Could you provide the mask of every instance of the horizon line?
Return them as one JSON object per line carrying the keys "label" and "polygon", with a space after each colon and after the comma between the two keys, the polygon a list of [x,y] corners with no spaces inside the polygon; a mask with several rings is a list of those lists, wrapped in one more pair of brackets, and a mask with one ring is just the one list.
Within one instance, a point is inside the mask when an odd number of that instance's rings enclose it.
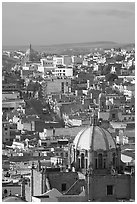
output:
{"label": "horizon line", "polygon": [[51,44],[36,44],[30,43],[22,45],[20,44],[16,45],[12,44],[14,45],[2,45],[2,47],[5,47],[10,46],[8,47],[13,46],[15,47],[20,46],[25,46],[23,47],[30,45],[30,44],[34,46],[56,46],[61,45],[59,46],[64,45],[78,44],[82,44],[93,43],[93,44],[100,43],[106,43],[121,44],[135,44],[135,42],[123,42],[109,41],[102,40],[100,41],[94,41],[88,42],[90,41],[86,42],[72,42],[66,43],[68,42],[63,43]]}

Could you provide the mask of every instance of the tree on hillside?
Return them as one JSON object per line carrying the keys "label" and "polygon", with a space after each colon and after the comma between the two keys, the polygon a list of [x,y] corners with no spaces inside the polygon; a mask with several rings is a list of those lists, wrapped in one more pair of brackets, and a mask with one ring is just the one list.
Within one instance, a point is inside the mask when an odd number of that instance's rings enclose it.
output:
{"label": "tree on hillside", "polygon": [[105,66],[103,70],[103,74],[106,75],[110,73],[112,65],[110,64],[109,64]]}
{"label": "tree on hillside", "polygon": [[105,77],[106,81],[113,82],[117,79],[118,79],[118,78],[117,74],[112,73],[108,73]]}
{"label": "tree on hillside", "polygon": [[7,55],[2,55],[2,62],[3,70],[10,71],[12,67],[13,67],[17,64],[19,60],[11,57],[5,56]]}
{"label": "tree on hillside", "polygon": [[118,55],[115,57],[116,61],[121,61],[125,60],[125,56],[123,55],[124,56],[120,55]]}

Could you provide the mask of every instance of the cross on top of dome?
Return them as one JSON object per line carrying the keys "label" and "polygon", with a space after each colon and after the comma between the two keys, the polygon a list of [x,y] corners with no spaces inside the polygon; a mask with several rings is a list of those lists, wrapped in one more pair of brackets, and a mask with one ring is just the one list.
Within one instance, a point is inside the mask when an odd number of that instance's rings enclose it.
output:
{"label": "cross on top of dome", "polygon": [[95,108],[94,108],[92,112],[92,114],[90,120],[90,125],[97,126],[98,120],[98,119]]}

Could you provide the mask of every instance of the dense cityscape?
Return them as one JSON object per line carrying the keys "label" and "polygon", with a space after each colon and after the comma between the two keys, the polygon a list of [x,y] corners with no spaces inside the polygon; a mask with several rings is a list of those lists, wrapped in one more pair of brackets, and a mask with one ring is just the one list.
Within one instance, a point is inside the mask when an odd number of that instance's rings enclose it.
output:
{"label": "dense cityscape", "polygon": [[19,50],[9,51],[3,49],[2,56],[2,164],[2,194],[3,202],[79,202],[94,201],[98,202],[127,201],[134,201],[135,197],[135,51],[134,44],[130,47],[97,48],[88,53],[74,55],[68,54],[61,54],[42,52],[33,49],[33,45],[29,44],[27,51]]}

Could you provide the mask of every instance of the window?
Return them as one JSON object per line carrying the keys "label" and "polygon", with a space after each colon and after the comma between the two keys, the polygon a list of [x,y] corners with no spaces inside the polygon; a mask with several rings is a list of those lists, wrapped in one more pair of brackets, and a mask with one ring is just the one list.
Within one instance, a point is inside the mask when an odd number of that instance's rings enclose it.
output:
{"label": "window", "polygon": [[61,86],[62,93],[64,93],[64,81],[63,83],[62,81]]}
{"label": "window", "polygon": [[78,168],[80,168],[80,158],[78,158]]}
{"label": "window", "polygon": [[86,169],[88,168],[88,159],[85,159]]}
{"label": "window", "polygon": [[107,185],[107,195],[113,195],[113,185]]}
{"label": "window", "polygon": [[113,166],[115,166],[116,162],[116,157],[115,153],[113,153],[112,158],[113,162]]}
{"label": "window", "polygon": [[103,166],[104,170],[106,167],[106,159],[104,159]]}
{"label": "window", "polygon": [[84,154],[82,152],[81,157],[81,168],[84,168]]}
{"label": "window", "polygon": [[8,193],[7,189],[4,189],[4,194],[7,194]]}
{"label": "window", "polygon": [[116,119],[116,116],[113,112],[112,117],[112,119]]}
{"label": "window", "polygon": [[62,191],[66,191],[66,183],[63,183],[62,186]]}
{"label": "window", "polygon": [[98,168],[101,169],[102,169],[103,159],[102,154],[98,154]]}
{"label": "window", "polygon": [[97,157],[95,160],[95,169],[97,169]]}

